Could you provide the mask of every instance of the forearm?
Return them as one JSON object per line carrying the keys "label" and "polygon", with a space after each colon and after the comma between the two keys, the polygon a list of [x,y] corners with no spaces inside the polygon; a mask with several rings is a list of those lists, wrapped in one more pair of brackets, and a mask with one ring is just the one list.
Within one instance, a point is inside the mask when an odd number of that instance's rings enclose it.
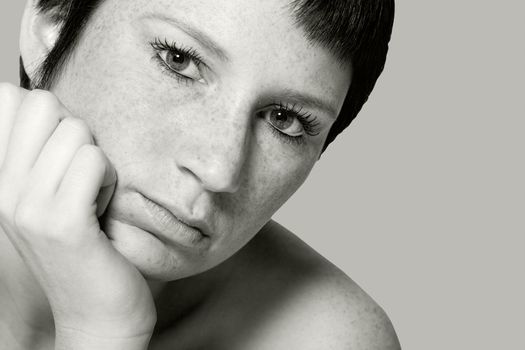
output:
{"label": "forearm", "polygon": [[56,331],[55,350],[147,350],[150,340],[152,334],[145,334],[132,337],[121,338],[117,337],[103,337],[92,335],[82,331],[67,328],[69,329],[61,329]]}

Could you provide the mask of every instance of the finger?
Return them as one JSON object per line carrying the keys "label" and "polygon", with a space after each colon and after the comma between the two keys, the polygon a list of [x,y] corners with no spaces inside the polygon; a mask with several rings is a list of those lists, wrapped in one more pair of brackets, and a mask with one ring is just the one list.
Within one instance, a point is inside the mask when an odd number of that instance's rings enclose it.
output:
{"label": "finger", "polygon": [[5,161],[5,168],[10,170],[16,176],[27,172],[32,168],[40,153],[43,147],[58,125],[60,121],[70,114],[67,111],[53,94],[42,90],[35,90],[28,93],[21,104],[14,122],[8,145]]}
{"label": "finger", "polygon": [[86,123],[80,119],[72,117],[68,117],[62,120],[43,148],[35,164],[31,173],[30,185],[34,191],[45,194],[51,195],[56,193],[61,182],[75,155],[82,145],[94,143],[93,138]]}
{"label": "finger", "polygon": [[99,193],[99,195],[97,199],[97,209],[96,213],[97,217],[101,217],[103,215],[107,208],[115,190],[116,182],[115,182],[108,186],[102,187]]}
{"label": "finger", "polygon": [[0,86],[0,166],[1,168],[6,153],[11,132],[18,109],[28,91],[7,83],[1,83]]}
{"label": "finger", "polygon": [[[114,188],[117,179],[116,172],[109,160],[99,147],[92,145],[83,145],[76,153],[59,187],[57,194],[58,200],[66,206],[80,212],[88,213],[91,211],[96,214],[95,210],[100,191],[104,186],[109,189]],[[108,194],[104,193],[106,199]]]}

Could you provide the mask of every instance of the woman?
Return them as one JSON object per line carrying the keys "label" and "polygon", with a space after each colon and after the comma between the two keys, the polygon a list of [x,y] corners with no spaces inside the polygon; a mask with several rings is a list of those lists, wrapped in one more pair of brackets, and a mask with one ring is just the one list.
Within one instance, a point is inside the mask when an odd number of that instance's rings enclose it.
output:
{"label": "woman", "polygon": [[28,0],[21,31],[22,88],[3,84],[0,90],[0,188],[2,329],[0,335],[5,349],[330,349],[399,349],[397,339],[387,316],[355,283],[288,231],[271,220],[271,216],[303,182],[326,146],[348,125],[364,103],[382,69],[392,26],[393,5],[391,1],[267,1],[254,3],[240,0],[201,1],[129,0],[68,1]]}

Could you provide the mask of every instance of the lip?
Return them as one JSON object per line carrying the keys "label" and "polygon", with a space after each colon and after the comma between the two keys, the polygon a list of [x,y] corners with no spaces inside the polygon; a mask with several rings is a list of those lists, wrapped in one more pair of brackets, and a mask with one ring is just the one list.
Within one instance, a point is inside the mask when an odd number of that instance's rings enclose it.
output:
{"label": "lip", "polygon": [[151,233],[166,243],[191,249],[202,249],[209,245],[210,241],[210,237],[200,227],[192,225],[191,220],[181,218],[154,200],[141,193],[139,193],[143,199],[143,206],[148,216],[148,220],[143,223],[142,228]]}

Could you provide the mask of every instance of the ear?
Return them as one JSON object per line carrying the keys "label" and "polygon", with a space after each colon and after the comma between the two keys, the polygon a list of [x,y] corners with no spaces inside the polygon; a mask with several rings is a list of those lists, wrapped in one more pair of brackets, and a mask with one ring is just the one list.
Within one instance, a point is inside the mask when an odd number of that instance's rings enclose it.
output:
{"label": "ear", "polygon": [[53,47],[58,37],[60,27],[55,17],[50,13],[45,13],[37,9],[37,0],[28,0],[24,12],[21,25],[20,36],[20,49],[25,71],[32,80],[37,69],[47,56]]}

